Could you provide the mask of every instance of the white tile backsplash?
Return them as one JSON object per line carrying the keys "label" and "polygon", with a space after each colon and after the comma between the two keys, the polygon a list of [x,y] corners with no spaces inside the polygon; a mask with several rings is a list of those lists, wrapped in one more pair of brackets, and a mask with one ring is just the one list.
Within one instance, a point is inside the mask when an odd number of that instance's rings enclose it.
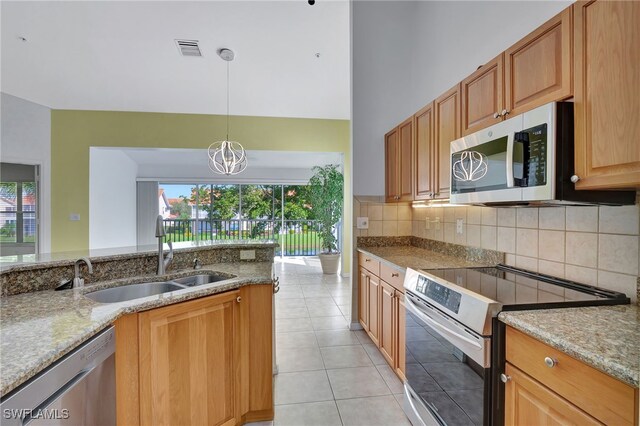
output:
{"label": "white tile backsplash", "polygon": [[[354,235],[371,236],[402,236],[411,235],[475,247],[497,250],[505,253],[505,262],[514,266],[618,291],[623,291],[636,300],[637,277],[640,272],[640,214],[638,206],[612,207],[579,207],[495,208],[474,206],[460,207],[411,208],[408,204],[386,204],[362,199],[354,203],[354,217],[369,217],[369,230],[354,230]],[[456,219],[463,219],[463,235],[456,234]],[[436,229],[435,218],[440,220],[440,229]],[[426,218],[430,219],[430,229],[426,229]]]}

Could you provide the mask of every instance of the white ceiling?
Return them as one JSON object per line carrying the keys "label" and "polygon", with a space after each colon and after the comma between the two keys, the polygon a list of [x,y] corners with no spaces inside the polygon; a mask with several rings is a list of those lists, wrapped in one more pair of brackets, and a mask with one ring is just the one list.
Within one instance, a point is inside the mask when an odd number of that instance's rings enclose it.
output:
{"label": "white ceiling", "polygon": [[[234,49],[237,57],[230,64],[230,114],[236,115],[350,119],[349,58],[349,5],[347,0],[320,0],[310,7],[305,0],[273,1],[237,1],[162,1],[112,2],[80,1],[61,2],[1,1],[1,91],[56,109],[110,110],[218,114],[226,114],[226,63],[215,54],[220,47]],[[199,39],[204,58],[180,57],[174,39]]]}

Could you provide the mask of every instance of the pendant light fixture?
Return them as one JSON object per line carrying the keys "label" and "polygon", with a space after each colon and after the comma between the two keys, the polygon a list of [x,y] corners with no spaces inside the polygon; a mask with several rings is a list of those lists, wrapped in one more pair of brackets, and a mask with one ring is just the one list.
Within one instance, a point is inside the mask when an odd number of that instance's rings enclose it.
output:
{"label": "pendant light fixture", "polygon": [[226,175],[235,175],[244,171],[247,166],[247,159],[245,150],[239,142],[229,141],[229,64],[234,58],[234,51],[224,48],[218,51],[218,55],[227,63],[227,109],[226,132],[226,139],[223,141],[218,141],[211,144],[208,149],[209,167],[215,173]]}

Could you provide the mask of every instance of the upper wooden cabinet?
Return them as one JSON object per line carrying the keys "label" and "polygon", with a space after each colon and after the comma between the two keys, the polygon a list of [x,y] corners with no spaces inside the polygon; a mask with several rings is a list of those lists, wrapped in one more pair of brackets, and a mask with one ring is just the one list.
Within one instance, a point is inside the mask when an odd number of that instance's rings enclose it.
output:
{"label": "upper wooden cabinet", "polygon": [[550,20],[505,51],[505,83],[506,113],[510,116],[517,115],[546,103],[572,97],[572,7],[568,7]]}
{"label": "upper wooden cabinet", "polygon": [[431,103],[423,108],[414,115],[415,138],[414,155],[414,173],[415,177],[414,186],[414,199],[419,200],[432,199],[434,191],[433,182],[433,153],[434,149],[433,145],[434,141],[434,112],[433,103]]}
{"label": "upper wooden cabinet", "polygon": [[575,52],[575,173],[579,178],[576,189],[640,188],[640,5],[639,1],[596,1],[592,2],[579,2],[574,4],[575,16],[574,32]]}
{"label": "upper wooden cabinet", "polygon": [[450,190],[450,173],[449,169],[450,159],[450,143],[460,137],[460,122],[461,118],[460,109],[461,104],[460,99],[460,87],[458,84],[434,101],[435,119],[435,129],[433,158],[434,170],[434,198],[448,198]]}
{"label": "upper wooden cabinet", "polygon": [[461,83],[462,121],[462,135],[465,136],[503,120],[502,114],[504,109],[504,54],[500,55],[477,70]]}
{"label": "upper wooden cabinet", "polygon": [[413,199],[413,119],[412,116],[390,132],[385,137],[385,160],[386,192],[385,197],[387,202],[410,201]]}

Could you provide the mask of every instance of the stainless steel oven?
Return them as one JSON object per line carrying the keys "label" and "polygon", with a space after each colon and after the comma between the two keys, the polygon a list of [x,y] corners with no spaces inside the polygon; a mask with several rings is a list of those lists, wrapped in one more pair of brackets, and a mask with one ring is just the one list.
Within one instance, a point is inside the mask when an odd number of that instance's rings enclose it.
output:
{"label": "stainless steel oven", "polygon": [[504,367],[504,331],[495,317],[502,310],[554,308],[629,303],[629,299],[623,294],[502,265],[494,267],[445,269],[424,271],[407,269],[404,282],[406,315],[405,340],[406,357],[404,410],[414,426],[437,425],[502,425],[504,418],[504,386],[498,378]]}

